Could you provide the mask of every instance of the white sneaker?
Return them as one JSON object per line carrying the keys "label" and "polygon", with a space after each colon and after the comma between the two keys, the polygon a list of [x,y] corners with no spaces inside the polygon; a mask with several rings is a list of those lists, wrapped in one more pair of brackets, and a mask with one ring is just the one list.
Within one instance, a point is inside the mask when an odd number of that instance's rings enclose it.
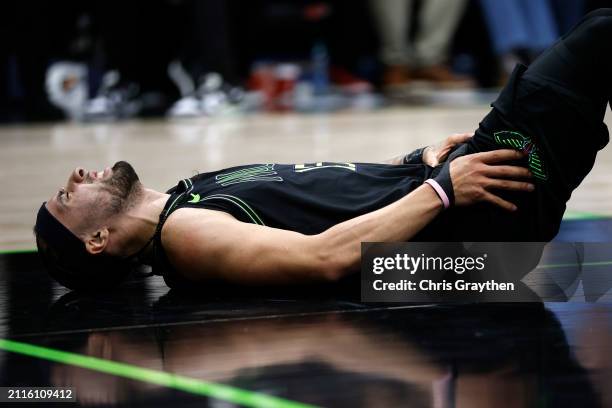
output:
{"label": "white sneaker", "polygon": [[62,61],[53,64],[47,69],[46,76],[45,85],[48,96],[51,103],[63,110],[66,116],[74,120],[81,120],[84,114],[88,98],[88,82],[87,78],[88,70],[85,64]]}

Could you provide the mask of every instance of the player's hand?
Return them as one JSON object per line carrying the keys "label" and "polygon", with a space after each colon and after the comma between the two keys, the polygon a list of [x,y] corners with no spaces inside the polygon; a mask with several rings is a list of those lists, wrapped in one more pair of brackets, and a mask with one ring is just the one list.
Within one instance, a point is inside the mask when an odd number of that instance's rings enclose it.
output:
{"label": "player's hand", "polygon": [[489,202],[509,211],[513,211],[517,209],[516,205],[505,200],[493,192],[497,190],[505,190],[529,192],[534,190],[534,185],[527,181],[517,181],[516,179],[531,178],[531,172],[526,168],[518,166],[499,165],[499,163],[520,159],[526,157],[522,152],[506,149],[508,150],[497,150],[467,155],[457,158],[450,163],[450,174],[454,191],[456,205],[469,205],[479,202]]}
{"label": "player's hand", "polygon": [[453,134],[442,141],[433,145],[429,146],[424,150],[422,159],[425,164],[431,167],[436,167],[437,165],[445,160],[452,148],[459,144],[467,142],[475,133],[463,133],[461,134]]}

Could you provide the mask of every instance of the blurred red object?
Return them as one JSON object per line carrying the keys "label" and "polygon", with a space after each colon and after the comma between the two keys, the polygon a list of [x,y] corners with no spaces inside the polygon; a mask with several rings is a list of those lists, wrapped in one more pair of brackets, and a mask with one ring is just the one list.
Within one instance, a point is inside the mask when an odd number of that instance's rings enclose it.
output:
{"label": "blurred red object", "polygon": [[329,4],[321,2],[323,3],[316,3],[305,6],[304,11],[304,16],[305,20],[313,22],[319,21],[327,17],[331,14],[331,8]]}
{"label": "blurred red object", "polygon": [[248,81],[248,86],[251,90],[263,93],[264,107],[267,111],[273,109],[273,103],[275,92],[275,81],[274,66],[267,64],[257,64],[252,70],[251,75]]}
{"label": "blurred red object", "polygon": [[358,93],[371,92],[373,89],[373,85],[367,81],[356,76],[343,67],[335,66],[331,66],[330,71],[330,78],[333,84],[339,86],[344,90],[351,93]]}
{"label": "blurred red object", "polygon": [[271,111],[288,111],[293,109],[293,92],[298,78],[300,74],[300,68],[297,64],[286,63],[277,65],[267,64],[259,64],[254,67],[248,82],[248,86],[252,90],[261,92],[264,97],[264,109]]}
{"label": "blurred red object", "polygon": [[293,93],[295,86],[300,74],[300,67],[295,64],[281,64],[276,67],[276,84],[275,91],[274,110],[283,111],[293,110]]}

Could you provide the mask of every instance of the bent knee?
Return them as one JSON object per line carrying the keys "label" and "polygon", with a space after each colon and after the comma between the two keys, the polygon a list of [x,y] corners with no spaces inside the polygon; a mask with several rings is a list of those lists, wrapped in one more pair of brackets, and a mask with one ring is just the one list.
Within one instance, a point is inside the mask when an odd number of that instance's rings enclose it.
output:
{"label": "bent knee", "polygon": [[604,9],[609,11],[610,14],[604,14],[594,15],[587,18],[584,21],[577,29],[584,35],[588,37],[592,41],[600,41],[605,44],[609,44],[612,43],[611,39],[612,33],[612,9]]}
{"label": "bent knee", "polygon": [[601,17],[612,16],[612,8],[599,8],[588,13],[584,16],[583,21],[586,21],[597,17]]}

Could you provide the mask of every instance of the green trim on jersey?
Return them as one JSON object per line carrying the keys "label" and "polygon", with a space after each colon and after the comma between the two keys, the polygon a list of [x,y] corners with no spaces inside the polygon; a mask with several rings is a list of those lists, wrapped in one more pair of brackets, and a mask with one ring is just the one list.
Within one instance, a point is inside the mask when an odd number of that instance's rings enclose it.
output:
{"label": "green trim on jersey", "polygon": [[328,168],[336,168],[343,169],[351,171],[356,172],[356,166],[354,163],[344,162],[341,163],[337,162],[329,162],[324,164],[323,162],[318,162],[311,165],[306,163],[304,164],[294,164],[294,171],[298,173],[308,172],[309,171]]}
{"label": "green trim on jersey", "polygon": [[255,166],[215,176],[216,183],[222,186],[226,186],[239,183],[257,181],[283,181],[283,177],[276,176],[278,173],[274,170],[275,164],[267,164],[259,166]]}
{"label": "green trim on jersey", "polygon": [[[235,205],[245,213],[254,224],[265,226],[265,224],[259,215],[253,210],[251,206],[238,197],[232,195],[222,194],[214,194],[200,199],[196,202],[192,200],[188,202],[192,203],[197,203],[206,201],[217,200],[221,200],[229,202]],[[199,198],[199,194],[193,195],[194,199],[197,197]]]}
{"label": "green trim on jersey", "polygon": [[175,198],[166,211],[163,217],[167,217],[174,209],[176,205],[177,205],[181,198],[185,196],[185,194],[189,194],[193,189],[193,181],[190,179],[184,179],[180,182],[185,184],[186,190]]}

